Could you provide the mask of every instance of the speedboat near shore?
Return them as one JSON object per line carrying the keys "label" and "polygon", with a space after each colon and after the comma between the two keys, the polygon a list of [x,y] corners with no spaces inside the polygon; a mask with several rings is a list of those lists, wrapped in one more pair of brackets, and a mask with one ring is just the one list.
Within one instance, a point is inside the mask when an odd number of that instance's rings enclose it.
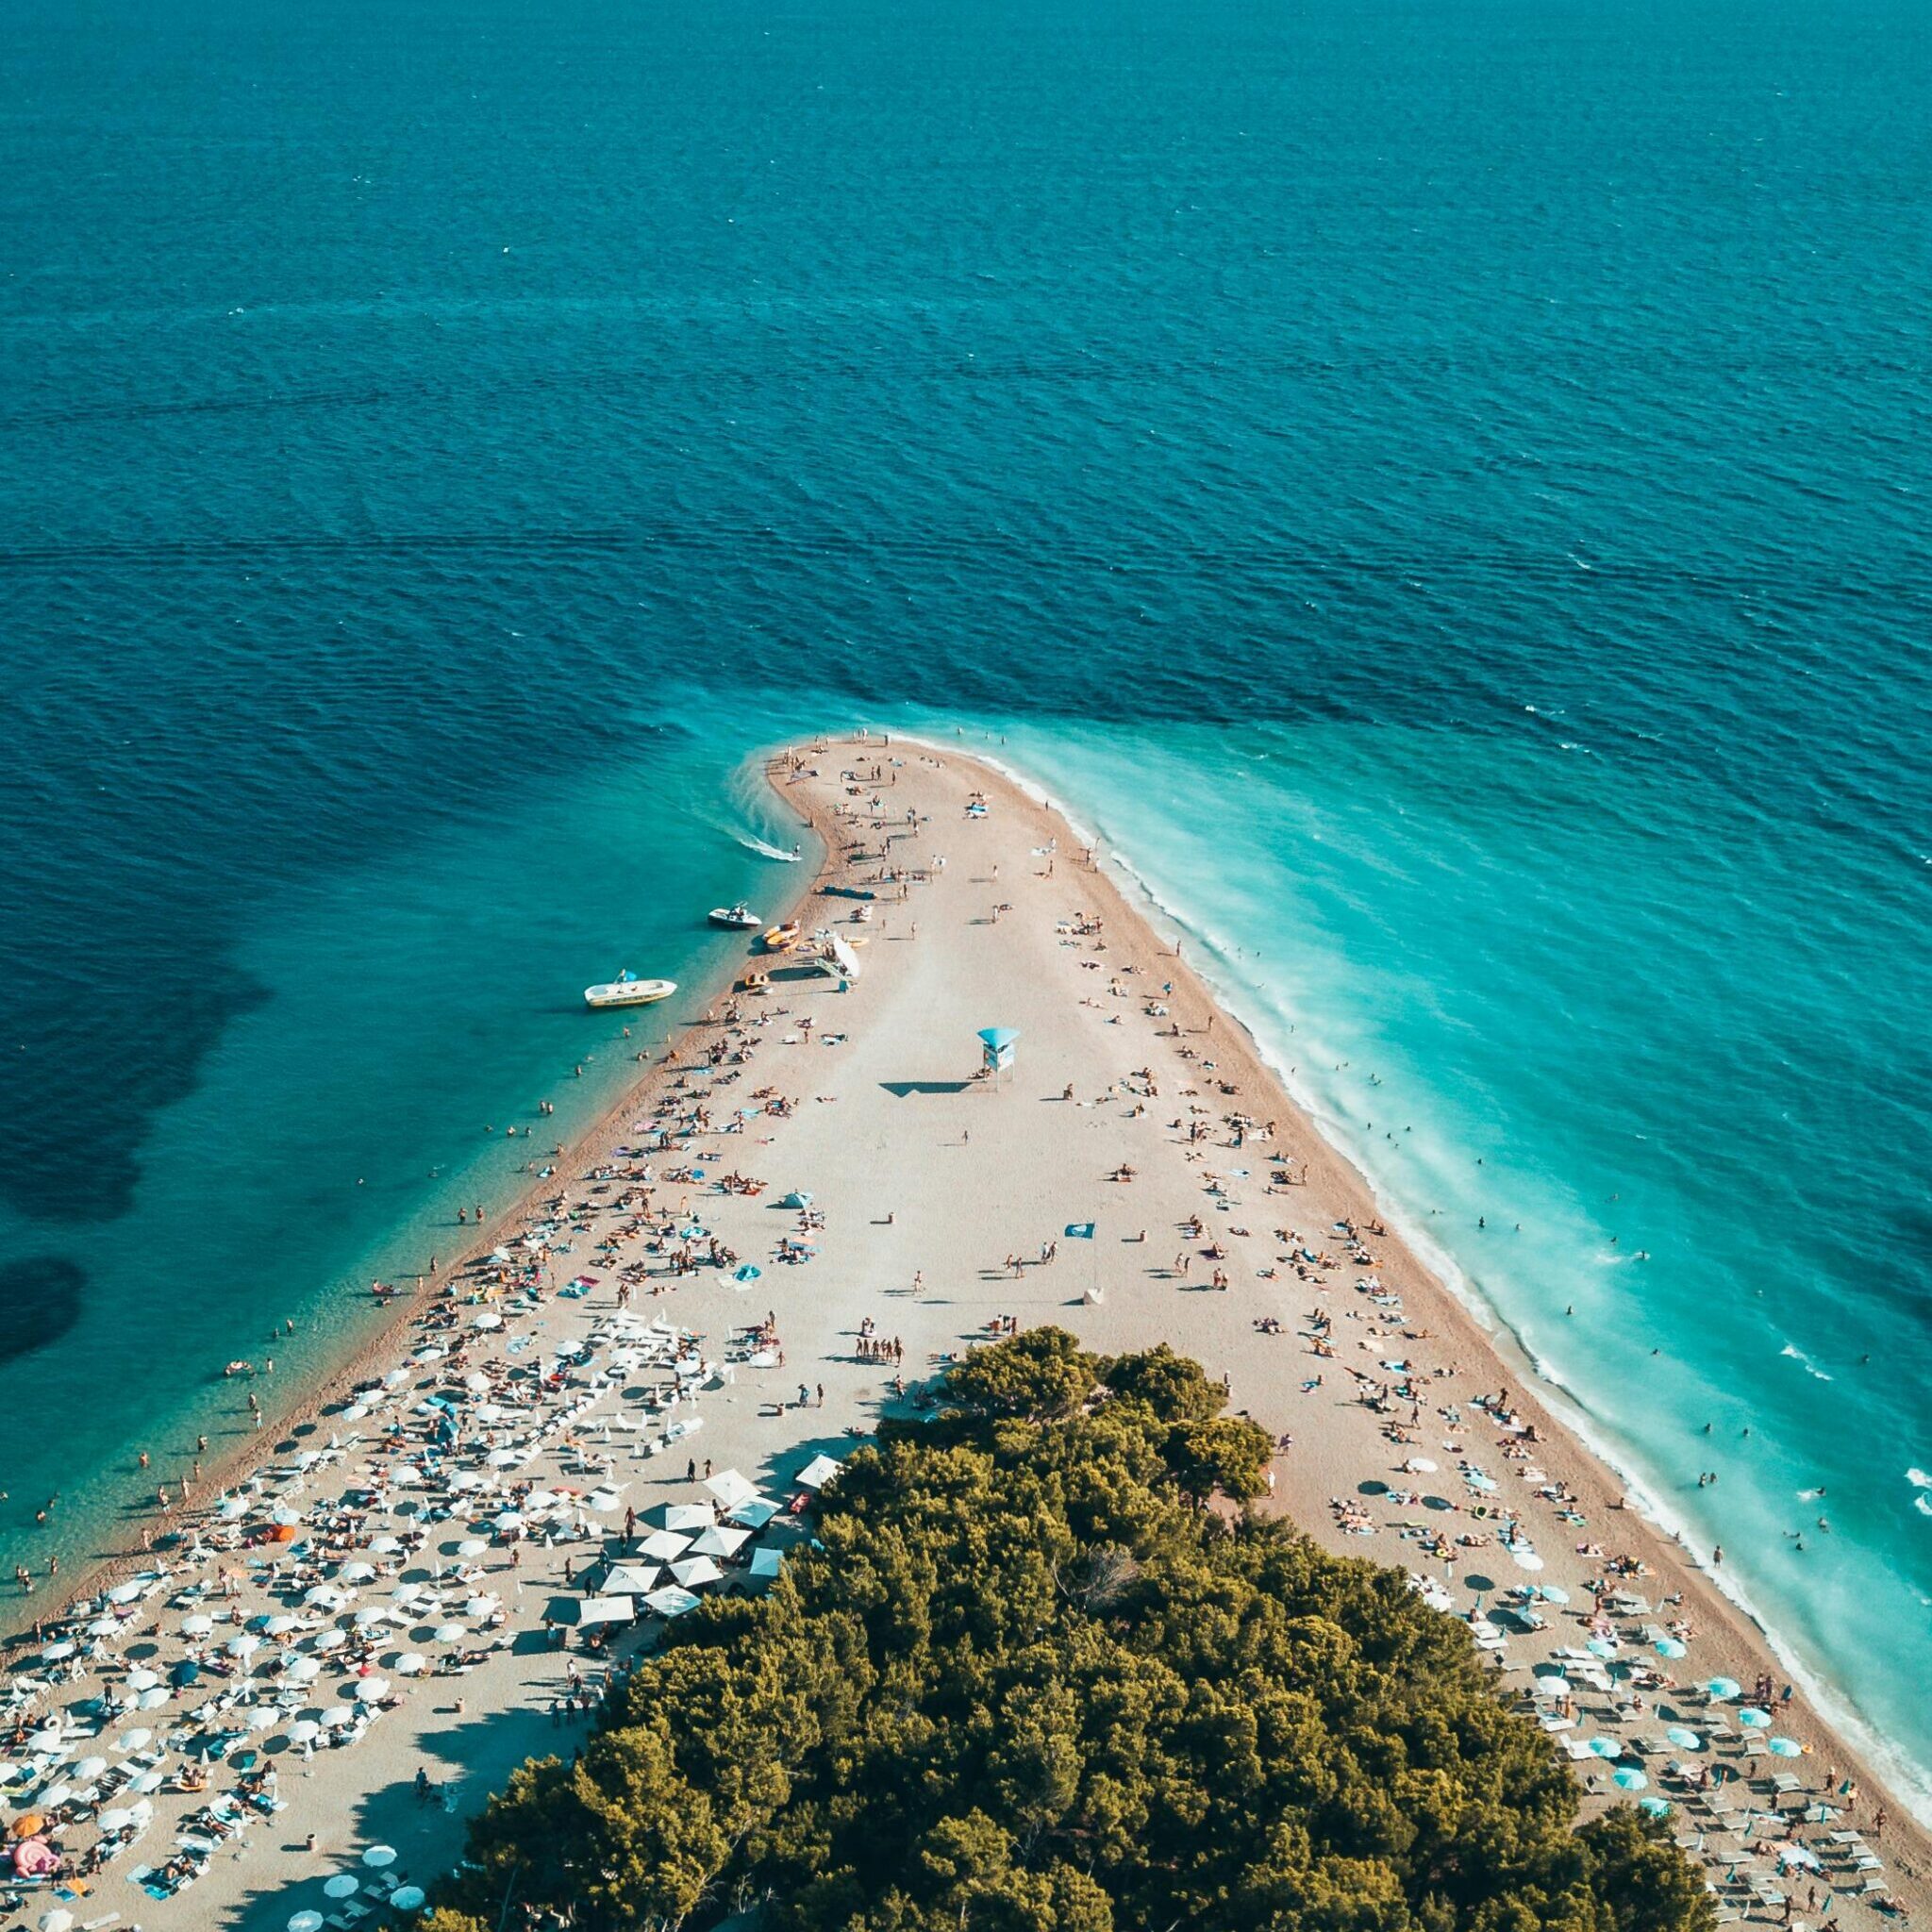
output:
{"label": "speedboat near shore", "polygon": [[709,924],[730,930],[756,930],[762,924],[761,917],[741,902],[729,908],[713,908],[708,915]]}
{"label": "speedboat near shore", "polygon": [[584,992],[585,1004],[591,1008],[625,1008],[651,1005],[669,997],[676,991],[676,982],[666,979],[641,979],[625,970],[614,981],[587,986]]}

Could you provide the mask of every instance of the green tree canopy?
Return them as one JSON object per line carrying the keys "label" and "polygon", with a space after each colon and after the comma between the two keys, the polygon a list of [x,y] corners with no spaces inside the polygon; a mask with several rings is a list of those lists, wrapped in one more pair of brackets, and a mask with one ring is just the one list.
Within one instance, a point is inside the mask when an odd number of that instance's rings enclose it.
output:
{"label": "green tree canopy", "polygon": [[675,1625],[618,1693],[578,1763],[527,1765],[473,1828],[468,1860],[431,1921],[435,1932],[485,1932],[504,1906],[587,1932],[696,1932],[754,1903],[774,1932],[1706,1932],[1711,1914],[1696,1874],[1655,1824],[1625,1808],[1578,1828],[1576,1787],[1536,1727],[1500,1702],[1461,1624],[1423,1606],[1397,1573],[1327,1556],[1288,1525],[1206,1507],[1217,1490],[1239,1500],[1261,1487],[1270,1443],[1257,1426],[1223,1416],[1220,1391],[1170,1349],[1104,1361],[1045,1329],[982,1350],[950,1377],[944,1412],[931,1424],[887,1425],[824,1498],[816,1551],[799,1553],[765,1598],[718,1600]]}

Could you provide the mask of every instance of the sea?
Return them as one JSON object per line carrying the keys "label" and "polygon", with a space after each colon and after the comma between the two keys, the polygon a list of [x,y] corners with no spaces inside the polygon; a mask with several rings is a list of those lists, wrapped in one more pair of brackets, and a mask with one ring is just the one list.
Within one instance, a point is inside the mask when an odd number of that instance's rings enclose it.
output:
{"label": "sea", "polygon": [[[458,1209],[504,1205],[730,965],[706,908],[786,898],[815,858],[759,781],[759,753],[795,734],[864,723],[994,756],[1089,826],[1466,1296],[1524,1346],[1632,1486],[1768,1624],[1795,1679],[1877,1741],[1924,1807],[1932,1759],[1932,671],[1931,26],[1921,0],[763,0],[8,1],[0,132],[0,1589],[127,1539],[153,1487],[250,1433],[236,1360],[273,1420],[364,1332],[372,1278],[404,1279],[458,1242]],[[581,986],[627,967],[686,988],[631,1026],[582,1010]]]}

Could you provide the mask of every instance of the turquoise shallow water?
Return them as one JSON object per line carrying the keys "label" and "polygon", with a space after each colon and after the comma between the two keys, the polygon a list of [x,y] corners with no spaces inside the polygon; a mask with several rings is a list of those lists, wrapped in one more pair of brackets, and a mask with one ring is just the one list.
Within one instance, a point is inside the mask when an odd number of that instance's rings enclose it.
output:
{"label": "turquoise shallow water", "polygon": [[424,1257],[541,1145],[491,1135],[553,1099],[565,1127],[611,1090],[631,1046],[573,1004],[580,985],[625,964],[699,984],[725,957],[695,923],[708,905],[784,889],[746,756],[819,722],[974,731],[1112,837],[1336,1133],[1583,1406],[1588,1423],[1825,1678],[1932,1765],[1932,1491],[1928,1008],[1927,348],[1932,44],[1917,6],[1491,0],[1481,8],[1098,4],[425,7],[30,0],[10,15],[0,297],[0,583],[6,587],[0,1041],[8,1051],[0,1250],[0,1562],[82,1553],[139,1493],[135,1452],[178,1457],[232,1357],[294,1317],[277,1372],[296,1375],[339,1347],[360,1282]]}

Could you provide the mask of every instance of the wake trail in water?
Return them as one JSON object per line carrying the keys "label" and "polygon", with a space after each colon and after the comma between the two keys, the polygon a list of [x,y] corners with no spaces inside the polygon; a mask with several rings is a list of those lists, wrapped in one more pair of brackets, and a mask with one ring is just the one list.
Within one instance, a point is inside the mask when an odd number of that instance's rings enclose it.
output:
{"label": "wake trail in water", "polygon": [[734,841],[745,849],[775,861],[790,863],[799,862],[802,856],[798,850],[785,851],[755,836],[733,833]]}

